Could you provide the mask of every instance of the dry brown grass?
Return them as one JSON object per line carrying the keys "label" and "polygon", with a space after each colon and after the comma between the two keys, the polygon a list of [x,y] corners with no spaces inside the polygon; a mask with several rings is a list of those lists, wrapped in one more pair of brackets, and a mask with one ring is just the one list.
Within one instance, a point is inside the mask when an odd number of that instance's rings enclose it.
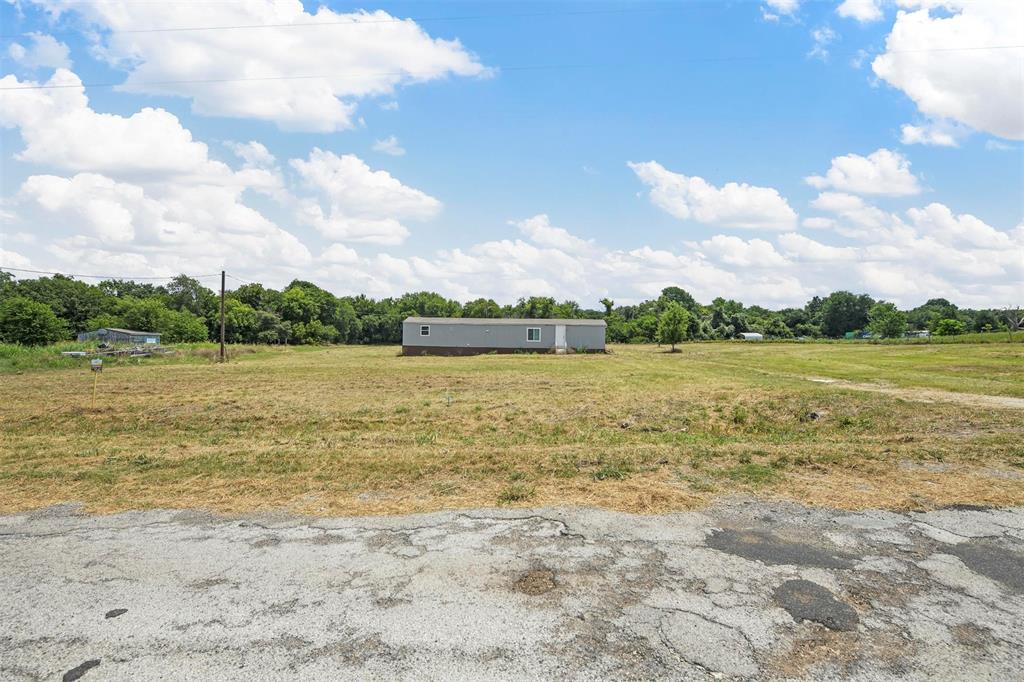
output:
{"label": "dry brown grass", "polygon": [[[488,506],[585,505],[648,513],[702,507],[721,495],[745,493],[840,507],[925,508],[955,503],[1024,504],[1024,456],[1021,411],[946,402],[924,403],[803,380],[807,375],[881,381],[938,391],[966,365],[989,368],[989,374],[958,383],[964,391],[1021,396],[1024,378],[1006,369],[1024,360],[1022,352],[1001,345],[943,347],[941,355],[916,347],[844,348],[840,346],[749,346],[717,344],[684,347],[682,353],[665,354],[652,347],[619,347],[609,356],[485,356],[474,358],[398,358],[394,348],[355,347],[270,351],[241,357],[230,363],[120,366],[102,375],[100,407],[88,409],[92,377],[83,369],[26,372],[0,378],[0,511],[15,511],[76,499],[98,512],[151,507],[199,507],[233,513],[272,509],[312,515],[377,514]],[[922,349],[930,372],[899,371]]]}

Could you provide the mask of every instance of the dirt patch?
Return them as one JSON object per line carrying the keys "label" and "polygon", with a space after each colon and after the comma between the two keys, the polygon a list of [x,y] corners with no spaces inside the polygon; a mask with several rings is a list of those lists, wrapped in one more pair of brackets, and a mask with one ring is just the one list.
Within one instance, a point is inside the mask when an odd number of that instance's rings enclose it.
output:
{"label": "dirt patch", "polygon": [[1015,409],[1024,410],[1024,398],[978,394],[962,393],[922,388],[903,388],[885,385],[815,377],[806,377],[809,381],[826,384],[837,387],[884,394],[910,401],[926,403],[943,402],[954,403],[970,407]]}
{"label": "dirt patch", "polygon": [[514,583],[514,588],[518,591],[528,595],[535,596],[547,593],[556,587],[555,577],[552,571],[544,569],[535,569],[527,572],[520,576]]}

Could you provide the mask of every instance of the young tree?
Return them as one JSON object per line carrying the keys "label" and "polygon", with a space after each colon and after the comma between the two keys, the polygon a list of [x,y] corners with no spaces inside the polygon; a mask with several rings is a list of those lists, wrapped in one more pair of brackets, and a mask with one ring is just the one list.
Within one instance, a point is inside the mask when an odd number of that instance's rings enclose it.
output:
{"label": "young tree", "polygon": [[881,302],[872,307],[868,313],[868,330],[877,335],[884,338],[895,338],[902,337],[907,328],[907,318],[906,314],[898,310],[894,304]]}
{"label": "young tree", "polygon": [[44,345],[65,339],[67,332],[66,324],[56,316],[50,306],[22,297],[15,296],[6,299],[0,305],[0,341],[29,345]]}
{"label": "young tree", "polygon": [[601,305],[605,308],[605,315],[606,317],[611,315],[615,304],[613,300],[609,298],[605,297],[600,300]]}
{"label": "young tree", "polygon": [[671,345],[671,352],[675,352],[675,345],[686,338],[689,322],[689,313],[678,303],[674,301],[668,301],[665,306],[658,323],[657,334],[659,343]]}
{"label": "young tree", "polygon": [[959,320],[946,318],[936,321],[932,332],[938,336],[953,336],[965,333],[965,324]]}

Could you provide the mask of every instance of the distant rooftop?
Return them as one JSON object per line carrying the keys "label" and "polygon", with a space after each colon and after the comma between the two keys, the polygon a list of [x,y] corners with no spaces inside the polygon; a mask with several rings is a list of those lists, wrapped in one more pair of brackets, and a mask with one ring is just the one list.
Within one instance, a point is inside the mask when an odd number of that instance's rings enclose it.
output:
{"label": "distant rooftop", "polygon": [[404,322],[420,324],[456,324],[479,325],[521,325],[528,324],[551,325],[582,326],[597,326],[606,327],[606,322],[602,319],[567,319],[545,318],[462,318],[440,317],[407,317]]}
{"label": "distant rooftop", "polygon": [[99,331],[102,329],[109,331],[127,334],[132,335],[144,335],[153,336],[160,335],[160,332],[155,332],[141,331],[118,328],[105,327],[92,331]]}

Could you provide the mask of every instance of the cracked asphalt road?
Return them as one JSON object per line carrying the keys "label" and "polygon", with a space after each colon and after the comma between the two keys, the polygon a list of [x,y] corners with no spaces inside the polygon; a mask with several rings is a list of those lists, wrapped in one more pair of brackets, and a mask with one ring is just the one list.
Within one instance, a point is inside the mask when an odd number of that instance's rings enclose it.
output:
{"label": "cracked asphalt road", "polygon": [[279,517],[226,518],[191,511],[151,511],[89,517],[66,505],[0,519],[0,678],[5,680],[308,679],[814,679],[1007,680],[1024,678],[1024,509],[946,509],[927,513],[845,512],[734,498],[702,512],[639,516],[588,509],[480,510],[397,517],[318,519]]}

